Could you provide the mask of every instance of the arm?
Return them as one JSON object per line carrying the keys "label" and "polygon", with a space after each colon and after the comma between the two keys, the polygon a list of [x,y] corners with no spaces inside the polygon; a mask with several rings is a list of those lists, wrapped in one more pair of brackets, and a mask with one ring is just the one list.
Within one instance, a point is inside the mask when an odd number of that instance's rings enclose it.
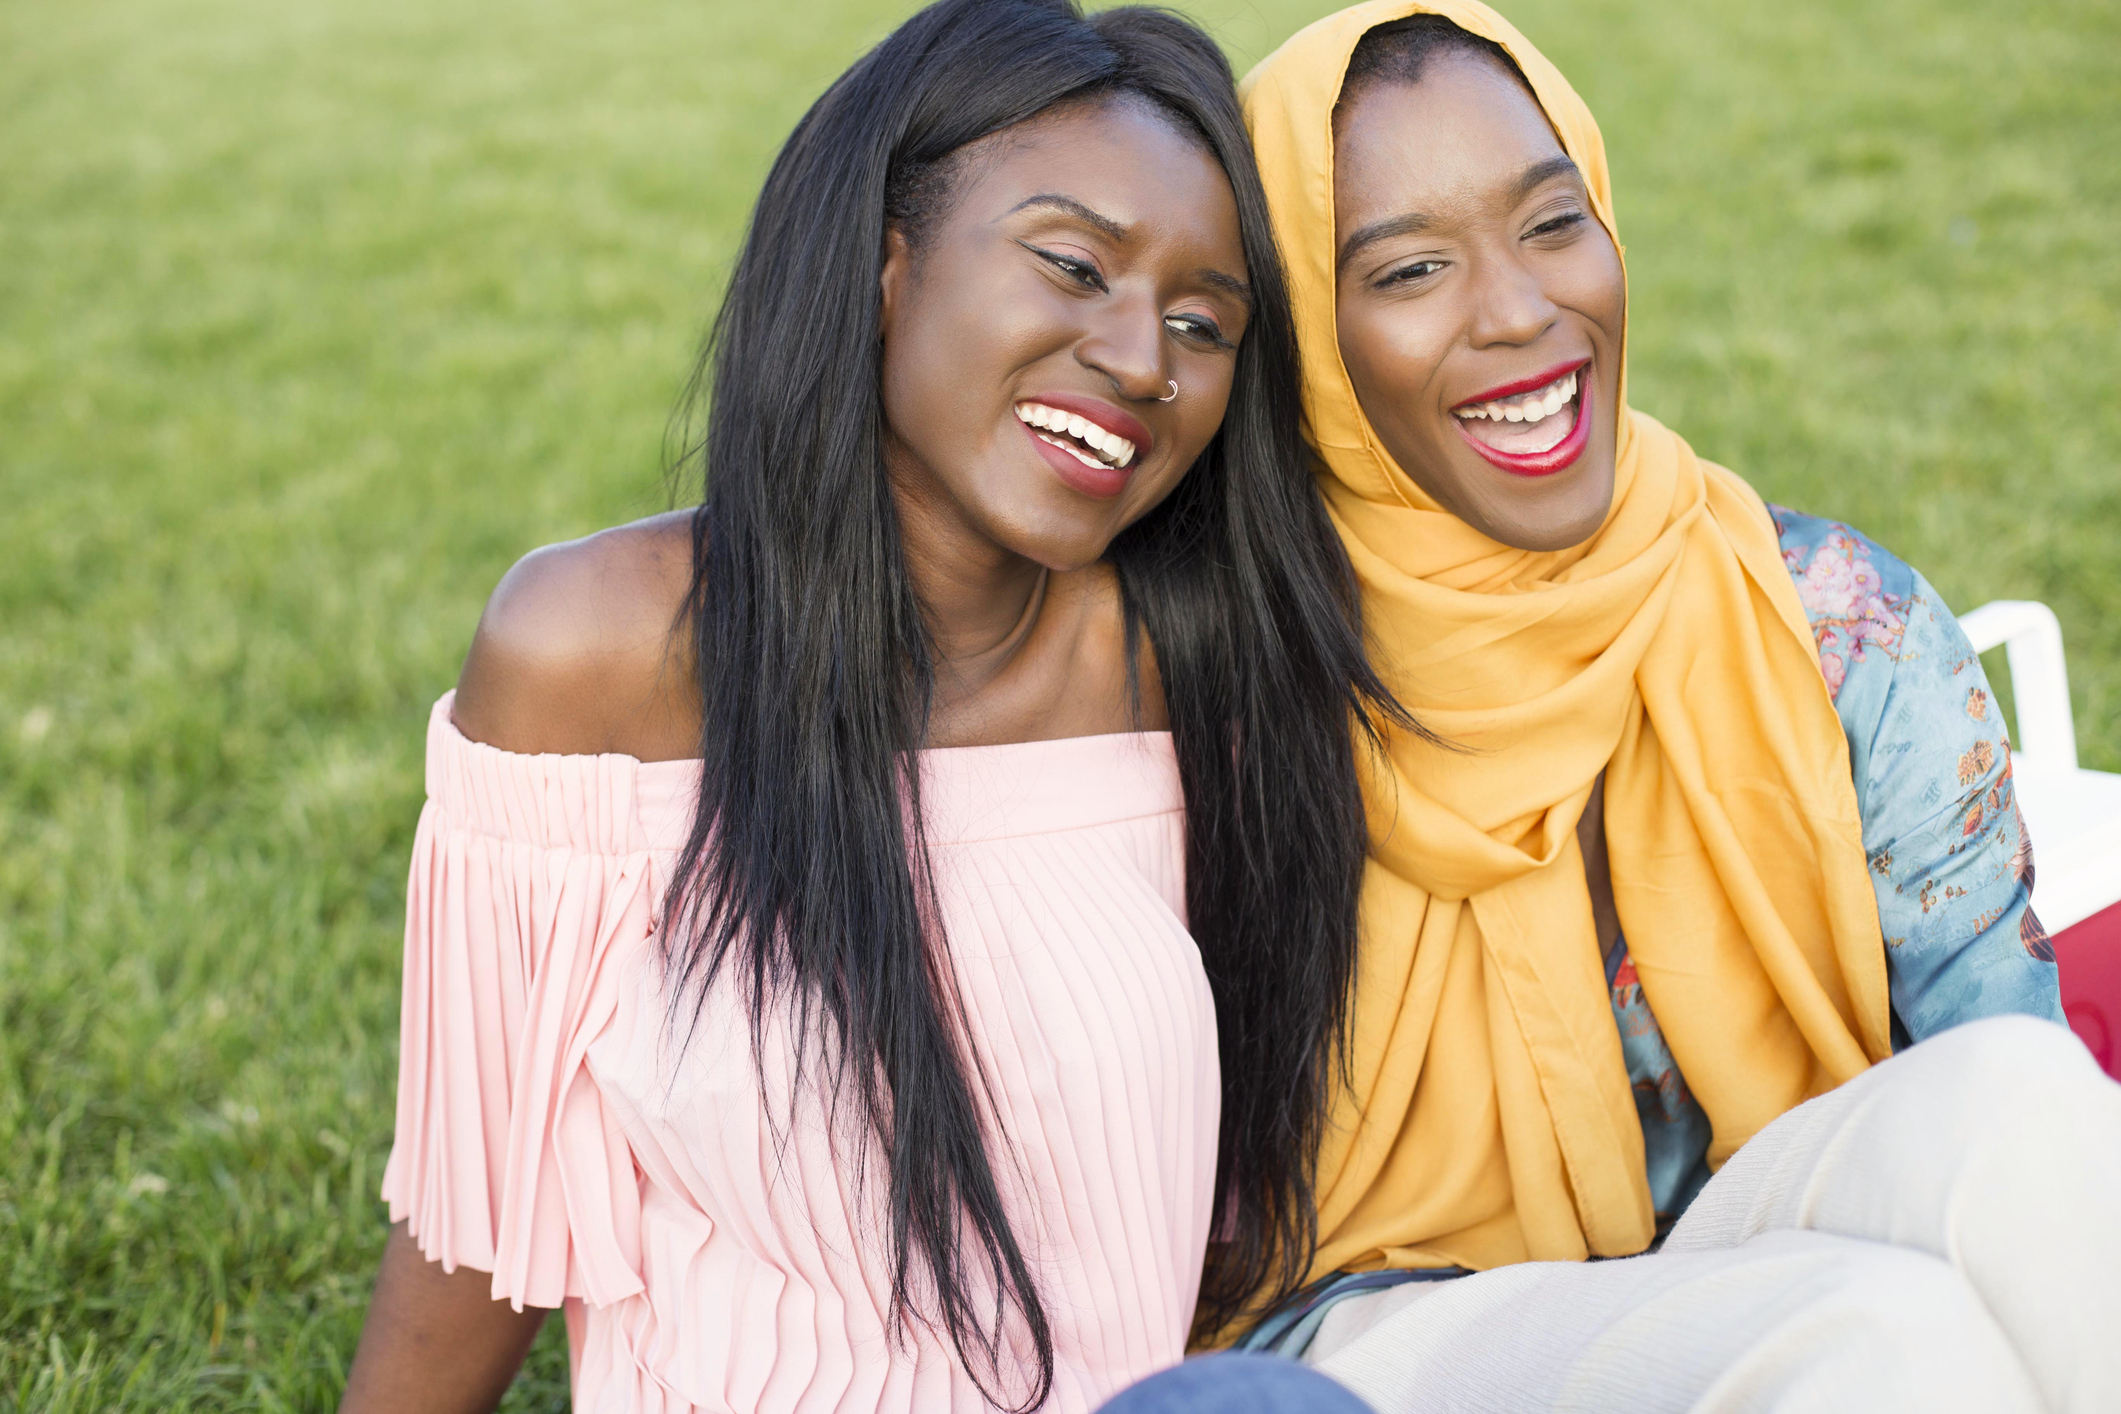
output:
{"label": "arm", "polygon": [[548,1312],[542,1308],[514,1309],[508,1302],[491,1299],[489,1274],[461,1266],[451,1274],[425,1257],[403,1222],[391,1229],[340,1410],[342,1414],[484,1414],[497,1406],[525,1357]]}
{"label": "arm", "polygon": [[[429,802],[416,839],[408,898],[396,1146],[383,1183],[393,1225],[341,1407],[350,1414],[455,1414],[496,1408],[550,1309],[574,1293],[596,1304],[639,1287],[615,1233],[626,1225],[625,1194],[566,1202],[568,1164],[589,1177],[573,1191],[593,1195],[627,1168],[575,1045],[605,941],[642,932],[648,907],[614,881],[643,874],[610,854],[613,841],[571,816],[562,774],[600,799],[598,752],[682,755],[697,736],[697,712],[686,718],[688,674],[666,671],[664,656],[689,573],[687,522],[676,515],[533,553],[506,577],[488,605],[454,699],[456,732],[429,733]],[[547,1063],[534,1089],[545,1103],[517,1111],[510,1093],[525,1058]],[[529,799],[542,789],[556,792],[530,812],[530,829],[488,799]],[[631,930],[601,910],[639,907]],[[416,1224],[439,1259],[430,1262],[410,1230]],[[535,979],[543,986],[535,1014],[526,1004]]]}
{"label": "arm", "polygon": [[1913,1041],[1980,1017],[2018,1012],[2061,1022],[2058,979],[2051,946],[2031,911],[2031,855],[2015,798],[2009,745],[1978,658],[1935,590],[1914,574],[1906,641],[1859,789],[1892,982],[1894,1009]]}
{"label": "arm", "polygon": [[[2051,948],[2030,909],[2030,854],[2015,800],[2009,744],[1979,661],[1943,601],[1919,574],[1905,569],[1904,632],[1876,675],[1884,689],[1862,734],[1848,721],[1865,837],[1887,950],[1894,1012],[1914,1042],[1975,1018],[2014,1012],[2061,1020],[2057,976]],[[1859,692],[1844,693],[1844,708],[1859,708]]]}
{"label": "arm", "polygon": [[1774,508],[1785,559],[1817,638],[1822,668],[1846,734],[1887,958],[1894,1014],[1914,1042],[1979,1016],[2018,1013],[2062,1020],[2052,950],[2030,910],[2031,862],[2015,801],[2008,742],[1978,658],[1938,593],[1913,569],[1848,526]]}

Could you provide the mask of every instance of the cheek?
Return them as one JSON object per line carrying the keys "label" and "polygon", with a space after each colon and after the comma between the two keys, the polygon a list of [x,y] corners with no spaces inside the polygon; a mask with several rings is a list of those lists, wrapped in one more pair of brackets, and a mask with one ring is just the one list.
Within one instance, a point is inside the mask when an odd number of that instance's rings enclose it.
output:
{"label": "cheek", "polygon": [[1591,324],[1595,349],[1600,356],[1597,383],[1601,397],[1600,420],[1610,420],[1616,416],[1626,307],[1625,275],[1609,246],[1600,260],[1588,262],[1575,305]]}
{"label": "cheek", "polygon": [[953,451],[968,451],[988,432],[1002,376],[1023,361],[1045,322],[1038,304],[1019,290],[1005,291],[975,270],[950,279],[929,278],[900,314],[881,351],[881,379],[885,417],[894,435],[941,471],[953,458]]}
{"label": "cheek", "polygon": [[1429,390],[1442,360],[1445,342],[1432,310],[1374,306],[1343,309],[1339,330],[1341,354],[1366,414],[1381,433],[1390,427],[1395,439],[1433,437],[1437,429],[1428,425]]}
{"label": "cheek", "polygon": [[1227,355],[1219,358],[1199,357],[1185,359],[1175,371],[1181,385],[1174,422],[1161,433],[1152,458],[1129,486],[1130,516],[1146,512],[1172,491],[1223,427],[1230,404],[1236,371],[1236,357]]}
{"label": "cheek", "polygon": [[933,438],[938,420],[947,418],[950,409],[946,390],[958,380],[966,351],[963,342],[950,336],[947,314],[932,301],[919,301],[899,318],[881,348],[881,377],[885,418],[892,432],[909,445],[920,448]]}
{"label": "cheek", "polygon": [[1586,242],[1582,248],[1560,263],[1552,273],[1554,302],[1576,310],[1590,321],[1598,335],[1617,347],[1624,326],[1626,297],[1625,274],[1617,254],[1609,240],[1602,239],[1596,242]]}
{"label": "cheek", "polygon": [[1162,503],[1183,481],[1222,426],[1229,402],[1230,380],[1226,375],[1213,386],[1187,395],[1186,401],[1192,403],[1158,449],[1152,466],[1134,478],[1124,499],[1123,521],[1129,525]]}
{"label": "cheek", "polygon": [[1183,401],[1192,405],[1185,407],[1171,442],[1174,453],[1173,460],[1181,472],[1195,461],[1222,427],[1229,408],[1234,378],[1234,364],[1226,360],[1202,374],[1196,374],[1199,384],[1197,394]]}

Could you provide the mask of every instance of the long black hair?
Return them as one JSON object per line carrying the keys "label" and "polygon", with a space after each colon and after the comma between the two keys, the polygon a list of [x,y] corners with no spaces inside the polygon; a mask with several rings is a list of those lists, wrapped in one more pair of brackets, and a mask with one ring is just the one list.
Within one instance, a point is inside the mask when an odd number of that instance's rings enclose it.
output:
{"label": "long black hair", "polygon": [[1175,491],[1111,545],[1132,648],[1147,634],[1164,693],[1187,806],[1187,910],[1215,999],[1223,1085],[1213,1248],[1195,1326],[1208,1331],[1300,1278],[1316,1242],[1311,1173],[1345,1029],[1366,838],[1354,753],[1376,713],[1398,714],[1365,664],[1351,573],[1311,480],[1301,439],[1294,327],[1265,203],[1226,61],[1209,38],[1177,15],[1132,7],[1085,18],[1069,0],[942,0],[914,16],[836,81],[801,120],[770,170],[695,384],[709,395],[688,609],[702,706],[702,796],[667,899],[664,950],[678,1007],[722,977],[747,987],[756,1039],[768,1006],[790,1008],[799,1034],[829,1043],[835,1094],[855,1103],[888,1171],[894,1314],[941,1327],[989,1399],[1032,1351],[1026,1410],[1044,1402],[1053,1376],[1052,1336],[1028,1260],[1005,1215],[983,1128],[982,1081],[960,1022],[945,942],[937,934],[911,754],[922,747],[933,685],[930,641],[905,562],[882,450],[879,284],[889,228],[916,233],[950,198],[953,153],[1060,104],[1124,95],[1151,103],[1215,155],[1234,190],[1254,309],[1239,350],[1226,422]]}

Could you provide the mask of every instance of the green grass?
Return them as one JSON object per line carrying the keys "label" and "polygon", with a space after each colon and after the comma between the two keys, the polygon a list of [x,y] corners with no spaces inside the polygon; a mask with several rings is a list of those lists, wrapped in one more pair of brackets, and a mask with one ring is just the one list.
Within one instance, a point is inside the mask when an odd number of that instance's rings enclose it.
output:
{"label": "green grass", "polygon": [[[336,1398],[384,1228],[374,1194],[390,1135],[399,918],[427,704],[450,683],[488,586],[523,549],[663,507],[664,426],[766,160],[811,95],[903,9],[848,0],[797,5],[206,0],[0,4],[0,1227],[0,1410],[327,1409]],[[1852,520],[1921,566],[1957,608],[2001,596],[2045,598],[2064,618],[2086,764],[2121,769],[2121,401],[2114,394],[2121,210],[2121,12],[2100,0],[1794,0],[1781,4],[1529,0],[1512,15],[1570,73],[1606,124],[1635,285],[1634,397],[1779,500]],[[1197,7],[1246,64],[1317,7],[1220,0]],[[564,1405],[564,1349],[555,1323],[510,1400],[517,1410]]]}

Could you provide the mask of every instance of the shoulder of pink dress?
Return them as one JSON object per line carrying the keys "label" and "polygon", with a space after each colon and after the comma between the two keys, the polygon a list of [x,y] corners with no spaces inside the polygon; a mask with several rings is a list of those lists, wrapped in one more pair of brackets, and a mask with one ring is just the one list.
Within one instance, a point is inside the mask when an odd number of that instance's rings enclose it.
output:
{"label": "shoulder of pink dress", "polygon": [[930,749],[920,753],[923,807],[931,844],[968,843],[1089,828],[1184,811],[1184,800],[1173,741],[1168,731],[1109,734],[987,746]]}
{"label": "shoulder of pink dress", "polygon": [[[613,854],[678,848],[686,836],[697,797],[700,763],[696,760],[645,762],[626,754],[527,754],[506,751],[465,737],[451,718],[452,691],[435,703],[429,722],[426,777],[428,798],[450,824],[526,845]],[[1168,732],[1134,732],[984,746],[930,749],[920,753],[923,800],[931,842],[965,843],[1088,828],[1184,810],[1173,739]]]}
{"label": "shoulder of pink dress", "polygon": [[467,738],[452,721],[454,690],[443,695],[431,709],[426,746],[426,794],[432,806],[452,825],[525,845],[608,854],[627,854],[681,844],[697,789],[698,761],[643,762],[627,754],[527,754],[507,751]]}

